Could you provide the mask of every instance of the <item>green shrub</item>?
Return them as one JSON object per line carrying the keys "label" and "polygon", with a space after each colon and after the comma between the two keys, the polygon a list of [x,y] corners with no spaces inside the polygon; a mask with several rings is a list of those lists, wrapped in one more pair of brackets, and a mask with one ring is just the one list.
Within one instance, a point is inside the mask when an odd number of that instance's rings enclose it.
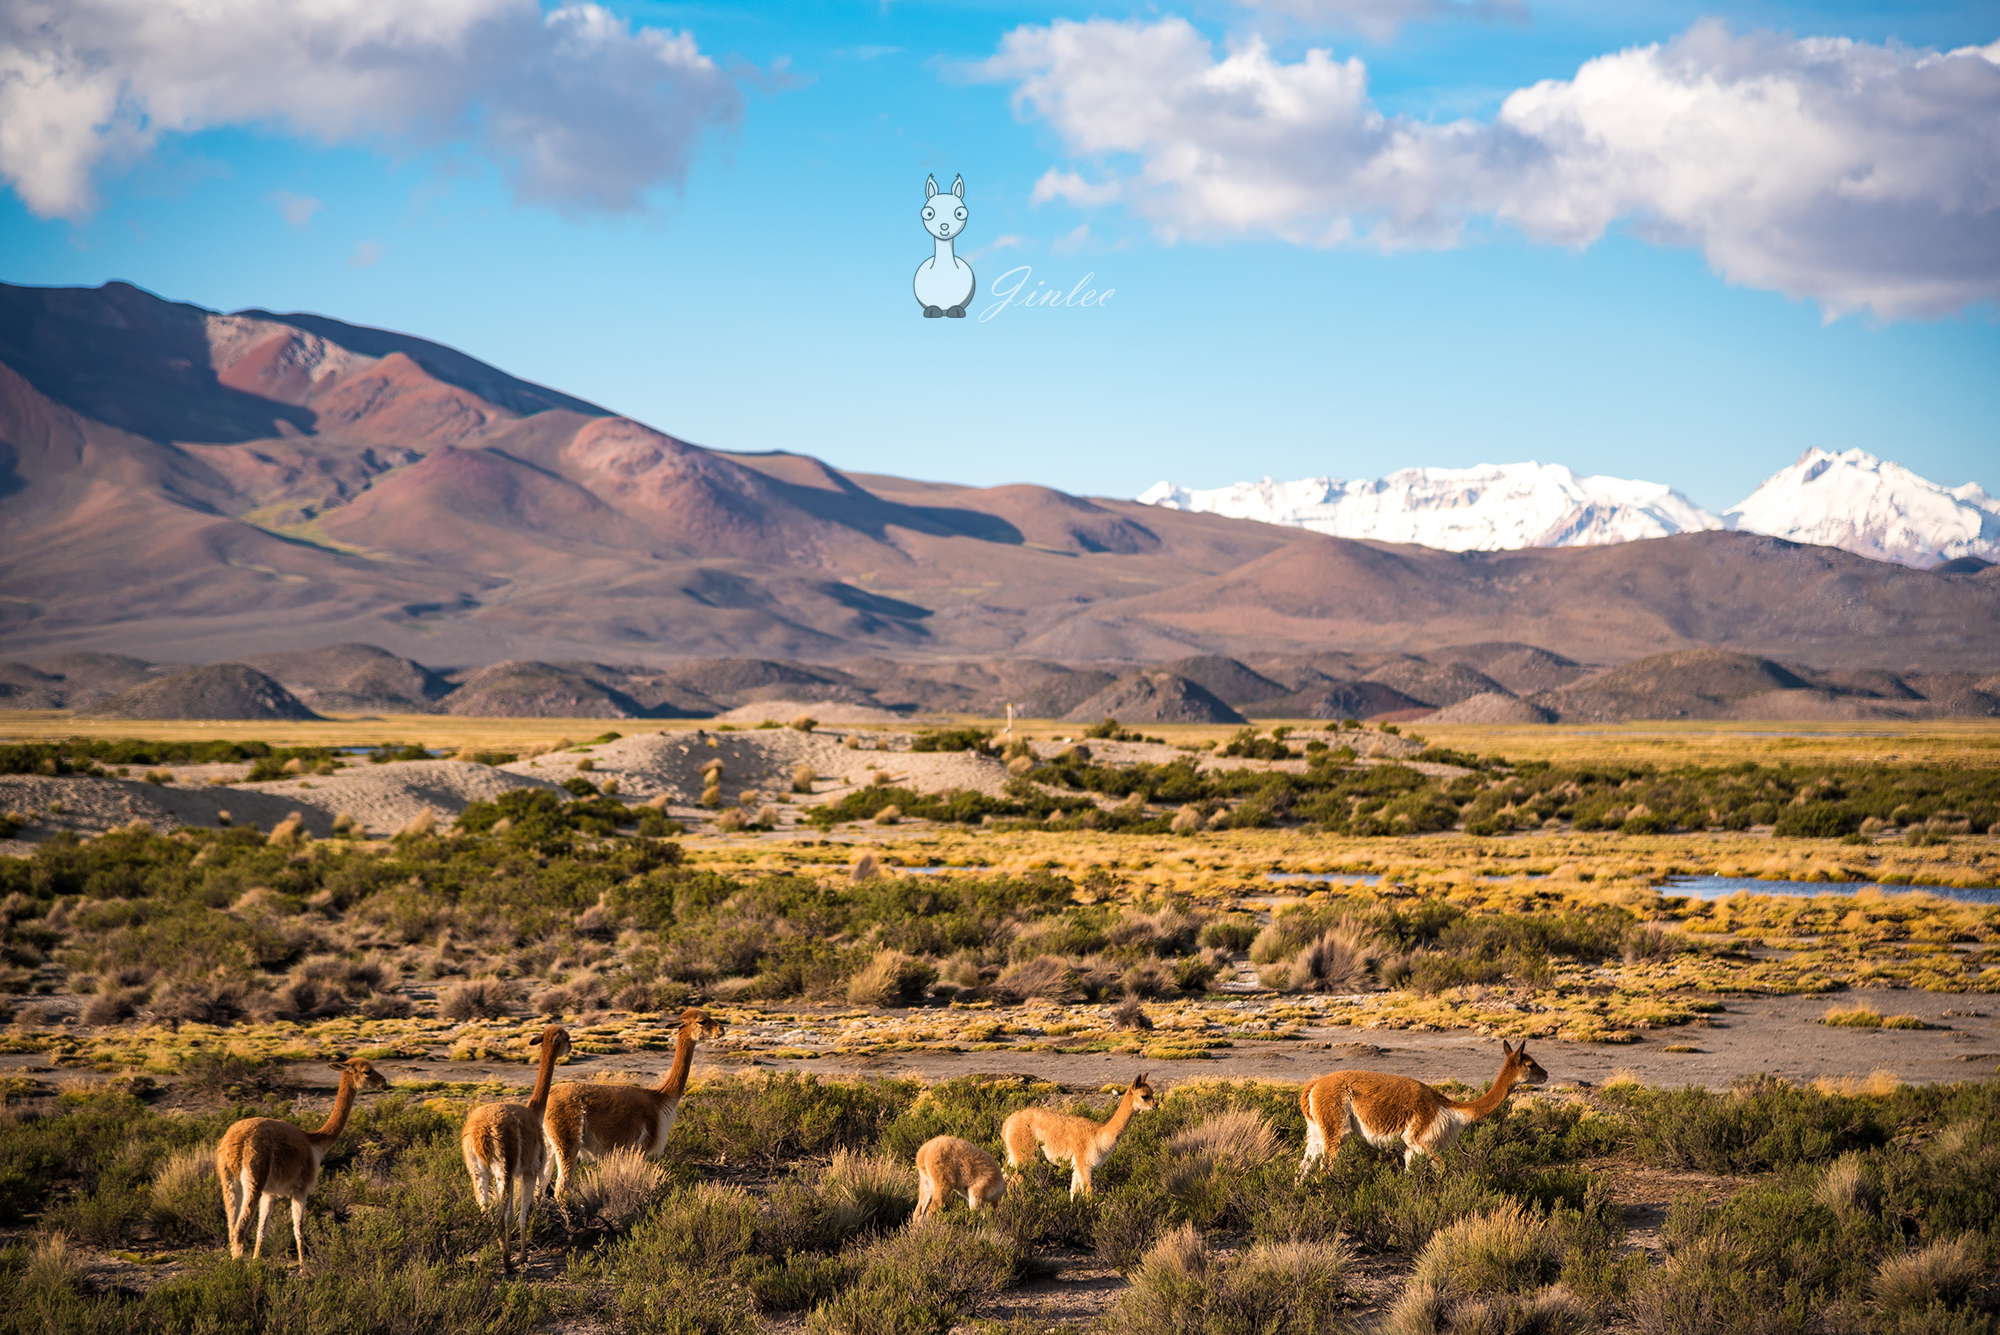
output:
{"label": "green shrub", "polygon": [[817,1308],[805,1328],[816,1335],[944,1335],[976,1302],[1015,1283],[1020,1267],[1020,1255],[1010,1240],[953,1216],[937,1216],[918,1226],[888,1236],[869,1247],[862,1275],[852,1286]]}
{"label": "green shrub", "polygon": [[995,734],[992,729],[967,728],[922,731],[913,738],[910,749],[914,752],[964,752],[969,750],[981,755],[996,754],[992,742]]}
{"label": "green shrub", "polygon": [[1178,1335],[1261,1335],[1265,1332],[1328,1335],[1352,1328],[1343,1310],[1346,1304],[1348,1260],[1343,1248],[1332,1242],[1257,1243],[1227,1262],[1213,1255],[1193,1225],[1181,1225],[1148,1250],[1133,1275],[1130,1289],[1122,1296],[1113,1316],[1118,1329]]}
{"label": "green shrub", "polygon": [[1627,1149],[1648,1166],[1739,1174],[1826,1161],[1853,1150],[1884,1144],[1889,1130],[1880,1110],[1867,1102],[1795,1088],[1776,1081],[1747,1084],[1738,1094],[1719,1095],[1693,1086],[1677,1091],[1639,1091],[1621,1096]]}
{"label": "green shrub", "polygon": [[832,1080],[809,1074],[778,1072],[721,1077],[694,1084],[683,1101],[673,1134],[680,1153],[693,1159],[775,1164],[843,1148],[864,1149],[876,1142],[884,1128],[915,1101],[921,1086],[916,1080]]}

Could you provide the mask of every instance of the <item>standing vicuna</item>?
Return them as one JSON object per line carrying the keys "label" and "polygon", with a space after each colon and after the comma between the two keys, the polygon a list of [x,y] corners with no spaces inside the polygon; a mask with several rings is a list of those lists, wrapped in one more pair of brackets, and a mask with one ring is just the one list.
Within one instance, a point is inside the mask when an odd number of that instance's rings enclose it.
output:
{"label": "standing vicuna", "polygon": [[976,289],[976,279],[970,265],[955,256],[953,239],[964,229],[969,215],[963,201],[964,187],[962,176],[956,178],[949,193],[941,193],[933,176],[927,176],[923,221],[935,244],[934,256],[920,264],[914,279],[914,292],[926,318],[961,318]]}
{"label": "standing vicuna", "polygon": [[571,1038],[562,1026],[549,1024],[533,1042],[541,1049],[538,1076],[527,1104],[496,1103],[480,1106],[469,1114],[462,1133],[462,1154],[481,1210],[496,1209],[505,1271],[514,1272],[508,1217],[510,1205],[516,1216],[524,1264],[531,1207],[540,1194],[549,1164],[542,1126],[557,1062],[571,1051]]}
{"label": "standing vicuna", "polygon": [[230,1127],[216,1149],[216,1168],[222,1191],[232,1257],[242,1258],[252,1203],[256,1205],[256,1236],[252,1256],[260,1258],[272,1199],[289,1198],[299,1265],[304,1266],[302,1223],[306,1202],[317,1181],[322,1160],[343,1131],[359,1091],[387,1089],[389,1083],[366,1061],[359,1057],[329,1066],[341,1073],[336,1099],[326,1122],[312,1133],[292,1123],[265,1118],[245,1118]]}
{"label": "standing vicuna", "polygon": [[681,1014],[673,1063],[665,1077],[655,1087],[599,1082],[565,1083],[551,1093],[543,1122],[545,1137],[556,1161],[555,1196],[561,1199],[581,1153],[595,1159],[619,1148],[638,1147],[647,1159],[658,1158],[665,1148],[688,1078],[698,1040],[720,1038],[726,1027],[695,1007]]}
{"label": "standing vicuna", "polygon": [[1547,1079],[1546,1072],[1522,1045],[1511,1049],[1503,1039],[1503,1065],[1488,1091],[1476,1100],[1456,1103],[1433,1087],[1407,1077],[1360,1070],[1337,1071],[1308,1082],[1301,1090],[1300,1103],[1306,1122],[1305,1150],[1299,1173],[1301,1180],[1321,1158],[1336,1153],[1349,1131],[1360,1134],[1370,1145],[1386,1150],[1403,1149],[1406,1170],[1420,1153],[1436,1157],[1448,1149],[1468,1125],[1500,1109],[1514,1084],[1539,1085]]}
{"label": "standing vicuna", "polygon": [[919,1193],[913,1217],[920,1219],[941,1210],[950,1197],[963,1193],[971,1211],[997,1207],[1005,1195],[1006,1182],[998,1163],[984,1150],[962,1139],[947,1135],[939,1135],[926,1142],[917,1153],[915,1162],[919,1180]]}
{"label": "standing vicuna", "polygon": [[1105,1162],[1135,1113],[1155,1108],[1153,1091],[1143,1072],[1126,1089],[1111,1117],[1102,1124],[1042,1107],[1022,1109],[1007,1117],[1001,1129],[1010,1167],[1023,1167],[1038,1150],[1053,1163],[1072,1163],[1071,1196],[1092,1194],[1091,1173]]}

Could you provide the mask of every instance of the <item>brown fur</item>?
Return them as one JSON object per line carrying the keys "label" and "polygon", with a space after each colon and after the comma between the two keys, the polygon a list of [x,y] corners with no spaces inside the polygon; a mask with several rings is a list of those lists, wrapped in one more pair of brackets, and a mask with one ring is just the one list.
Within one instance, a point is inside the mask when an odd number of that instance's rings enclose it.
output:
{"label": "brown fur", "polygon": [[1091,1173],[1104,1163],[1135,1113],[1156,1107],[1152,1090],[1143,1072],[1128,1087],[1110,1118],[1102,1124],[1042,1107],[1022,1109],[1009,1116],[1003,1124],[1002,1137],[1007,1150],[1009,1167],[1018,1168],[1033,1158],[1037,1150],[1054,1163],[1070,1162],[1072,1169],[1071,1196],[1092,1194]]}
{"label": "brown fur", "polygon": [[542,1193],[548,1162],[542,1127],[556,1063],[571,1050],[571,1039],[563,1027],[550,1024],[533,1042],[541,1049],[538,1076],[528,1103],[491,1103],[472,1110],[462,1131],[462,1153],[481,1209],[496,1207],[505,1272],[515,1269],[510,1244],[508,1214],[513,1207],[525,1261],[528,1223],[532,1202]]}
{"label": "brown fur", "polygon": [[688,1078],[697,1041],[720,1037],[726,1027],[697,1008],[684,1011],[677,1033],[675,1058],[669,1072],[654,1087],[596,1082],[565,1083],[552,1092],[543,1122],[545,1137],[555,1159],[555,1194],[560,1200],[582,1154],[594,1159],[619,1148],[638,1147],[648,1159],[658,1158],[664,1150]]}
{"label": "brown fur", "polygon": [[1406,1169],[1419,1154],[1436,1156],[1448,1149],[1467,1125],[1500,1109],[1514,1084],[1540,1085],[1548,1076],[1523,1045],[1513,1049],[1503,1041],[1503,1064],[1491,1087],[1478,1100],[1454,1103],[1437,1089],[1410,1078],[1360,1070],[1337,1071],[1309,1082],[1301,1089],[1300,1102],[1307,1124],[1306,1151],[1299,1170],[1302,1179],[1319,1159],[1337,1154],[1344,1137],[1352,1130],[1380,1149],[1403,1148]]}
{"label": "brown fur", "polygon": [[941,1134],[926,1142],[917,1153],[915,1162],[919,1180],[919,1193],[914,1216],[921,1219],[942,1209],[949,1198],[963,1193],[971,1211],[997,1207],[1005,1195],[1006,1182],[998,1163],[984,1150],[960,1138]]}
{"label": "brown fur", "polygon": [[309,1132],[291,1123],[262,1117],[239,1120],[225,1134],[216,1150],[216,1168],[222,1191],[232,1257],[243,1256],[252,1203],[256,1203],[256,1234],[252,1257],[260,1257],[272,1199],[289,1198],[299,1264],[304,1265],[302,1222],[307,1199],[315,1186],[324,1156],[341,1134],[359,1091],[387,1089],[389,1083],[366,1061],[356,1058],[329,1066],[342,1074],[334,1105],[325,1123],[316,1131]]}

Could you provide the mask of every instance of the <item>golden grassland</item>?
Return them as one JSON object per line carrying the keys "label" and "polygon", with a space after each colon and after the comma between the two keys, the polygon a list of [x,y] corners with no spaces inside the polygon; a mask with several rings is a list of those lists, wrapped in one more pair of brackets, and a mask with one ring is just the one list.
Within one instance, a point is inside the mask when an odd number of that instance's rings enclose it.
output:
{"label": "golden grassland", "polygon": [[[1913,721],[1656,721],[1578,725],[1407,725],[1404,730],[1433,744],[1476,753],[1559,763],[1716,764],[1752,759],[1761,763],[1926,763],[2000,767],[2000,719],[1944,719]],[[566,738],[584,739],[605,732],[688,731],[732,726],[708,720],[632,720],[589,718],[476,718],[445,715],[336,715],[320,721],[115,720],[78,717],[70,711],[11,711],[0,714],[0,741],[42,741],[75,736],[94,738],[142,736],[166,740],[258,740],[281,746],[349,746],[393,740],[444,748],[506,749]],[[1224,739],[1239,730],[1234,725],[1146,724],[1138,730],[1177,745],[1201,745]],[[1033,739],[1080,736],[1083,726],[1050,720],[1016,720],[1016,732]],[[906,731],[922,723],[838,725],[842,731]],[[948,726],[1002,726],[991,718],[934,716]],[[1302,724],[1300,720],[1259,720],[1259,728]]]}
{"label": "golden grassland", "polygon": [[[1245,1016],[1240,995],[1216,994],[1146,1002],[1150,1030],[1129,1030],[1106,1005],[984,1001],[885,1011],[788,1003],[710,1005],[734,1030],[719,1052],[740,1060],[934,1052],[1061,1052],[1126,1054],[1154,1061],[1193,1061],[1247,1043],[1295,1041],[1310,1027],[1475,1031],[1487,1035],[1622,1044],[1645,1032],[1698,1023],[1728,996],[1827,994],[1850,987],[2000,993],[2000,907],[1942,899],[1913,886],[1809,897],[1748,894],[1710,901],[1673,894],[1665,875],[1710,873],[1840,883],[1903,876],[1944,885],[2000,882],[2000,838],[1963,836],[1939,847],[1854,846],[1731,835],[1646,836],[1545,834],[1486,840],[1453,835],[1364,840],[1255,829],[1158,838],[1051,832],[980,833],[953,829],[904,833],[863,844],[775,837],[695,838],[684,844],[691,864],[738,877],[780,872],[842,877],[865,846],[892,876],[916,867],[1053,871],[1077,881],[1079,904],[1189,899],[1210,913],[1249,912],[1263,920],[1292,906],[1400,904],[1435,896],[1477,913],[1550,914],[1614,904],[1701,948],[1656,959],[1558,964],[1546,978],[1450,988],[1434,994],[1393,990],[1346,996],[1260,995],[1257,1015]],[[350,1017],[312,1022],[126,1027],[80,1032],[17,1023],[0,1036],[0,1052],[46,1053],[53,1066],[170,1075],[204,1049],[261,1059],[311,1060],[345,1055],[530,1063],[528,1021],[367,1020]],[[578,1051],[608,1055],[665,1050],[660,1016],[619,1013],[571,1025]],[[1376,886],[1269,882],[1268,871],[1380,875]]]}
{"label": "golden grassland", "polygon": [[[844,877],[865,848],[889,874],[1052,871],[1076,881],[1078,903],[1189,901],[1208,913],[1252,913],[1262,922],[1289,908],[1444,899],[1478,914],[1555,914],[1614,904],[1700,948],[1655,959],[1560,964],[1546,977],[1441,990],[1273,998],[1252,1023],[1218,994],[1146,1003],[1151,1030],[1122,1029],[1107,1006],[975,1003],[881,1013],[792,1004],[715,1006],[738,1030],[729,1048],[743,1059],[932,1051],[1103,1051],[1182,1061],[1250,1042],[1285,1042],[1309,1027],[1464,1029],[1505,1036],[1623,1043],[1648,1030],[1694,1023],[1727,995],[1821,994],[1852,987],[2000,993],[2000,906],[1952,902],[1922,888],[2000,885],[2000,836],[1962,836],[1926,847],[1715,832],[1663,835],[1545,832],[1488,838],[1451,834],[1369,839],[1277,829],[1210,831],[1178,836],[913,825],[846,825],[831,839],[803,829],[764,835],[699,834],[682,840],[690,864],[738,877],[772,873]],[[1739,759],[1988,764],[2000,757],[2000,723],[1952,721],[1904,725],[1654,724],[1585,729],[1495,727],[1422,730],[1433,743],[1481,753],[1581,762]],[[168,1074],[205,1046],[299,1060],[349,1053],[527,1061],[525,1023],[342,1019],[310,1023],[122,1028],[82,1034],[18,1023],[0,1035],[0,1052],[46,1052],[57,1066]],[[17,713],[0,728],[14,738],[78,735],[234,738],[292,745],[355,744],[390,739],[442,746],[508,747],[635,726],[631,721],[575,719],[346,718],[322,723],[143,723]],[[1808,897],[1748,894],[1707,901],[1675,894],[1668,877],[1710,875],[1865,886],[1857,892]],[[661,1047],[657,1016],[611,1015],[573,1029],[583,1052],[634,1053]],[[1373,876],[1374,886],[1273,881],[1270,873]],[[1149,727],[1173,741],[1216,740],[1231,728]],[[1065,736],[1075,726],[1036,722],[1030,733]],[[646,721],[644,728],[689,729],[714,723]]]}

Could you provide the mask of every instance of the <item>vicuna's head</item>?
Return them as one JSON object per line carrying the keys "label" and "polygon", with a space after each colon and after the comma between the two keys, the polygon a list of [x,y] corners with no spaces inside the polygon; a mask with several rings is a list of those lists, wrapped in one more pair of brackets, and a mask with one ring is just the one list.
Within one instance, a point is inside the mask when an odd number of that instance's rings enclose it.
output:
{"label": "vicuna's head", "polygon": [[1517,1083],[1533,1086],[1543,1084],[1547,1079],[1547,1073],[1535,1059],[1526,1052],[1525,1039],[1519,1047],[1510,1047],[1503,1039],[1503,1052],[1505,1056],[1502,1069],[1512,1069],[1516,1074]]}
{"label": "vicuna's head", "polygon": [[365,1060],[357,1057],[342,1063],[329,1063],[330,1069],[340,1073],[345,1084],[350,1078],[356,1083],[361,1091],[379,1091],[389,1087],[389,1082]]}
{"label": "vicuna's head", "polygon": [[719,1038],[726,1032],[726,1024],[722,1021],[711,1017],[701,1008],[690,1008],[683,1011],[678,1028],[681,1033],[698,1040],[711,1040]]}
{"label": "vicuna's head", "polygon": [[968,217],[968,213],[963,200],[964,189],[962,176],[956,177],[950,192],[940,192],[934,177],[929,176],[926,183],[926,201],[922,215],[927,230],[939,240],[950,240],[964,230]]}
{"label": "vicuna's head", "polygon": [[1135,1111],[1143,1111],[1152,1110],[1157,1106],[1154,1091],[1147,1081],[1145,1073],[1140,1073],[1128,1087],[1127,1095],[1132,1098]]}
{"label": "vicuna's head", "polygon": [[540,1049],[544,1056],[553,1051],[553,1060],[559,1062],[570,1053],[572,1046],[571,1039],[566,1029],[559,1025],[549,1025],[530,1044]]}

